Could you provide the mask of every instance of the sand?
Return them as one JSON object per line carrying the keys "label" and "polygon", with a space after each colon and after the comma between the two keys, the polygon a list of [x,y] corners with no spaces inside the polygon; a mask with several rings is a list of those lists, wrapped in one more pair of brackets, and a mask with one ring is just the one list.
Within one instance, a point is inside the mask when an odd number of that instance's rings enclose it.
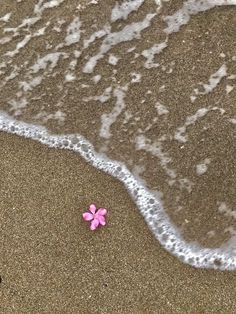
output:
{"label": "sand", "polygon": [[[0,204],[0,237],[2,252],[0,256],[0,314],[60,314],[129,313],[133,314],[200,313],[236,313],[235,273],[196,269],[182,263],[163,249],[149,230],[144,220],[122,184],[87,164],[80,156],[68,151],[50,149],[36,142],[0,132],[0,169],[1,173]],[[132,64],[134,54],[127,55],[125,51],[134,45],[133,41],[113,48],[112,52],[122,57],[117,64],[118,73],[114,77],[113,68],[107,62],[107,56],[98,63],[94,74],[102,74],[102,81],[91,90],[76,81],[65,89],[64,74],[71,58],[59,63],[60,70],[56,76],[46,75],[41,85],[33,90],[31,96],[27,95],[30,104],[21,119],[29,120],[43,110],[54,113],[61,101],[67,118],[63,126],[52,119],[46,126],[58,132],[80,133],[99,147],[99,133],[101,114],[113,110],[113,102],[85,106],[83,98],[93,95],[101,95],[106,87],[111,84],[111,75],[120,85],[126,85],[132,71],[141,72],[145,84],[134,86],[126,101],[127,109],[134,113],[139,112],[145,127],[153,114],[150,107],[147,115],[146,108],[140,101],[144,95],[148,104],[154,103],[157,95],[165,103],[176,107],[166,126],[175,129],[183,113],[190,115],[193,105],[189,106],[189,113],[183,104],[188,103],[190,92],[198,81],[208,82],[209,78],[224,62],[228,62],[234,74],[235,65],[229,61],[235,50],[234,9],[229,7],[212,10],[195,16],[182,31],[169,39],[168,49],[156,60],[167,67],[165,71],[156,72],[156,68],[146,71],[142,66],[145,60]],[[91,35],[91,25],[96,24],[98,29],[102,28],[110,18],[114,0],[100,1],[98,6],[86,7],[88,0],[81,0],[78,10],[78,1],[69,0],[54,10],[46,12],[34,27],[38,30],[50,21],[55,24],[59,16],[63,16],[69,23],[73,14],[80,14],[87,33],[80,35],[86,38]],[[56,45],[63,41],[67,25],[58,33],[47,30],[45,36],[32,39],[9,64],[20,68],[27,59],[33,64],[45,50],[45,43]],[[119,160],[116,154],[120,152],[137,156],[136,150],[131,152],[132,131],[130,135],[118,120],[117,125],[112,129],[113,135],[109,155]],[[92,201],[108,209],[108,225],[92,233],[87,223],[82,220],[82,214]],[[13,11],[10,26],[15,27],[26,17],[32,15],[35,0],[27,0],[18,5],[5,2],[0,9],[1,15]],[[155,31],[163,28],[161,19],[155,19],[151,27],[144,32],[142,39],[134,41],[139,53],[153,44],[165,40],[165,34]],[[1,91],[0,109],[9,111],[9,102],[17,92],[21,79],[31,80],[24,71],[14,79],[10,79]],[[181,155],[176,144],[167,143],[165,148],[172,153],[177,164],[181,161],[187,172],[186,162],[199,143],[195,129],[190,135],[195,142]],[[126,23],[142,20],[146,14],[157,9],[153,1],[145,1],[144,5],[126,21],[113,25],[113,31],[117,31]],[[85,51],[78,63],[76,71],[81,77],[81,82],[91,84],[91,77],[82,73],[87,56]],[[226,129],[221,122],[212,137],[222,139],[223,144],[228,134],[234,135],[233,127]],[[224,147],[228,148],[220,160],[232,159],[230,165],[234,167],[235,146],[226,140]],[[206,103],[225,102],[219,96],[226,92],[224,83],[215,93],[207,96]],[[15,41],[1,46],[0,51],[2,56],[26,35],[23,30]],[[235,90],[226,98],[225,105],[233,116],[235,105]],[[233,179],[226,185],[227,195],[234,199],[235,171],[229,169]],[[148,161],[152,179],[154,169],[158,173],[159,185],[164,183],[155,159]],[[166,15],[175,12],[183,1],[173,0],[168,3]],[[155,138],[158,129],[167,129],[163,118],[163,128],[159,121],[147,135]],[[199,217],[199,199],[190,195],[191,205]],[[89,55],[97,54],[102,38],[89,48]],[[216,149],[216,144],[212,139],[212,145],[204,144],[201,151]],[[178,60],[174,68],[174,80],[169,79],[173,59]],[[204,222],[213,225],[207,216],[200,220],[200,228]],[[213,187],[218,186],[222,192],[224,184],[215,180]],[[163,83],[169,90],[165,99],[162,92]],[[194,240],[199,232],[190,227]],[[191,67],[193,60],[199,62],[195,70]],[[202,105],[199,99],[195,103],[196,110]],[[189,219],[194,218],[193,211],[189,210]],[[67,52],[72,48],[65,47],[60,50]],[[218,168],[227,173],[224,165]],[[208,57],[212,49],[215,57]],[[152,88],[154,94],[146,94]],[[209,192],[211,200],[214,194]],[[205,202],[202,207],[205,214]],[[227,177],[218,175],[219,179]],[[198,185],[204,189],[202,182]]]}
{"label": "sand", "polygon": [[[1,178],[0,201],[0,216],[1,222],[0,235],[2,252],[0,258],[1,293],[0,312],[6,314],[15,313],[19,314],[50,313],[135,313],[235,313],[236,303],[235,281],[236,273],[196,269],[182,263],[162,249],[151,233],[123,186],[109,176],[96,170],[72,152],[50,149],[36,142],[0,132],[0,164]],[[88,224],[81,219],[82,213],[92,201],[109,209],[107,226],[93,232],[89,231]]]}
{"label": "sand", "polygon": [[[45,10],[38,22],[30,28],[34,34],[50,23],[44,35],[32,38],[13,58],[6,58],[6,54],[19,44],[29,30],[19,30],[19,35],[4,45],[0,45],[0,57],[9,64],[0,71],[6,72],[0,86],[0,109],[22,120],[44,125],[54,133],[79,133],[94,145],[96,151],[105,151],[109,158],[123,162],[133,173],[137,171],[148,187],[160,195],[164,208],[187,242],[196,241],[205,247],[219,247],[230,239],[236,227],[235,219],[219,210],[221,204],[232,210],[236,207],[235,193],[236,177],[236,166],[235,162],[236,148],[234,144],[236,139],[235,124],[228,122],[236,117],[235,107],[236,87],[228,94],[226,88],[233,88],[235,80],[228,78],[236,73],[236,63],[232,60],[235,53],[236,32],[235,6],[219,7],[192,16],[189,22],[177,32],[168,36],[168,47],[154,57],[153,62],[158,63],[158,67],[145,68],[147,60],[142,54],[155,44],[163,44],[166,40],[164,17],[175,12],[182,7],[184,0],[170,0],[152,21],[151,26],[143,30],[138,38],[109,47],[107,52],[97,63],[93,73],[87,74],[82,71],[90,58],[97,55],[105,38],[98,38],[86,49],[83,45],[109,22],[115,0],[96,1],[97,5],[85,5],[86,1],[68,0],[53,9]],[[12,16],[7,27],[16,27],[27,17],[34,15],[35,0],[29,0],[17,3],[0,7],[0,16],[12,11]],[[127,19],[112,23],[111,31],[115,33],[129,25],[145,20],[147,15],[156,11],[157,7],[153,0],[146,0],[138,11],[132,12]],[[79,16],[81,20],[80,42],[73,45],[56,48],[64,43],[67,29],[74,16]],[[209,83],[209,78],[223,66],[227,74],[211,92],[201,94],[201,89]],[[37,69],[42,63],[42,58],[50,58],[51,53],[64,53],[67,57],[58,59],[54,56],[55,68],[50,66],[51,62],[38,72],[32,73],[32,67]],[[209,167],[204,175],[197,175],[196,166],[202,164],[205,160],[209,160]],[[193,124],[184,125],[201,110],[209,112]],[[156,108],[157,103],[166,106],[168,114],[159,114]],[[176,140],[179,130],[183,125],[186,129],[182,135],[186,142]],[[116,66],[109,64],[111,53],[119,59]],[[76,80],[65,81],[66,74],[72,72]],[[136,74],[140,76],[140,82],[132,83],[131,77]],[[78,59],[74,59],[75,48],[82,53]],[[122,105],[117,104],[117,92],[123,99]],[[70,62],[77,62],[74,71],[70,70]],[[94,83],[95,75],[100,75],[100,82]],[[144,147],[139,143],[143,141],[150,144]],[[135,52],[126,53],[135,47]],[[191,103],[191,97],[196,97],[195,101]],[[200,94],[195,94],[197,89]],[[8,78],[11,72],[12,78]]]}

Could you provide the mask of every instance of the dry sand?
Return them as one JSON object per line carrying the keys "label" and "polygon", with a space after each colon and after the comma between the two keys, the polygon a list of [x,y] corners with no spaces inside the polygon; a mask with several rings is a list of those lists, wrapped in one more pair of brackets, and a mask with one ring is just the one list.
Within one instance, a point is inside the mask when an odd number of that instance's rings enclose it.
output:
{"label": "dry sand", "polygon": [[[0,287],[1,298],[0,305],[0,313],[8,314],[13,313],[22,314],[47,313],[85,313],[229,313],[236,313],[235,287],[236,273],[196,269],[183,264],[160,247],[159,243],[155,240],[123,186],[107,175],[97,171],[72,152],[50,149],[35,142],[0,132],[0,169],[1,173],[0,206],[0,216],[1,222],[0,235],[2,252],[0,259],[1,282]],[[82,221],[81,215],[91,201],[109,208],[108,225],[94,232],[90,231],[86,222]]]}

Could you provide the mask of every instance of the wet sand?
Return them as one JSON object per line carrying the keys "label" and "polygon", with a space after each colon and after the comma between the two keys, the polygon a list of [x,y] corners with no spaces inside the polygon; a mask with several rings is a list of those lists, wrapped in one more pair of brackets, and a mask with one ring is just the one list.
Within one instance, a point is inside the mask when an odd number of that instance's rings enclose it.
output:
{"label": "wet sand", "polygon": [[[218,248],[228,242],[236,230],[236,222],[231,212],[236,208],[235,192],[236,178],[236,166],[234,160],[236,154],[235,111],[236,90],[235,85],[236,61],[235,63],[236,21],[235,6],[216,7],[192,16],[187,24],[182,26],[179,31],[167,35],[166,29],[169,24],[167,17],[183,7],[184,0],[170,0],[159,10],[153,0],[145,0],[138,10],[130,13],[126,18],[111,22],[111,17],[116,0],[95,1],[97,6],[89,1],[60,1],[60,5],[40,11],[35,16],[35,0],[28,0],[0,7],[0,17],[10,12],[13,16],[3,26],[1,36],[6,44],[0,44],[1,68],[4,74],[0,83],[0,109],[21,120],[44,125],[54,133],[79,133],[92,143],[98,152],[105,152],[109,158],[123,162],[132,171],[144,179],[148,188],[158,193],[166,211],[187,242],[196,241],[206,247]],[[82,23],[77,25],[77,40],[69,45],[65,44],[69,27],[76,16]],[[142,29],[138,37],[132,35],[130,40],[123,38],[125,27],[134,25]],[[91,74],[84,72],[84,68],[93,57],[98,58]],[[18,27],[27,18],[36,16],[39,20],[31,26]],[[143,21],[148,21],[147,17],[158,12],[147,27],[141,28]],[[198,166],[207,161],[205,173],[199,175],[197,171]],[[165,49],[151,53],[152,49],[163,44],[167,46]],[[9,27],[18,28],[15,36],[9,34]],[[111,56],[117,58],[117,65],[109,61]],[[29,32],[33,37],[27,42],[27,37]],[[41,32],[45,27],[45,34],[38,36]],[[114,38],[108,45],[112,33]],[[228,213],[219,209],[227,208]],[[102,48],[106,53],[100,54]],[[27,44],[24,46],[25,35]]]}
{"label": "wet sand", "polygon": [[[74,153],[67,151],[49,149],[41,144],[12,135],[0,133],[0,155],[1,163],[0,216],[1,222],[0,235],[2,252],[0,258],[1,293],[0,312],[6,314],[15,313],[19,314],[50,313],[135,313],[235,313],[236,303],[235,283],[236,273],[196,269],[182,263],[162,249],[149,230],[123,186],[109,176],[96,170]],[[92,201],[109,209],[108,225],[94,232],[90,231],[86,222],[81,219],[81,214]]]}

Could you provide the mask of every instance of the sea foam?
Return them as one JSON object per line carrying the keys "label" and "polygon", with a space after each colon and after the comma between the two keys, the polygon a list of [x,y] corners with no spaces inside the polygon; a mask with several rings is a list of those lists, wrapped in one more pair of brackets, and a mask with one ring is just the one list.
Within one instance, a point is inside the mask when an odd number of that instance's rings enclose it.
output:
{"label": "sea foam", "polygon": [[[5,113],[0,111],[0,130],[37,141],[52,148],[71,150],[79,154],[92,165],[116,178],[122,182],[139,209],[150,229],[163,247],[184,262],[196,267],[230,270],[236,270],[235,236],[225,245],[215,249],[202,247],[195,243],[186,242],[181,234],[168,217],[158,196],[147,189],[144,181],[130,172],[124,164],[110,159],[104,154],[97,153],[92,144],[79,134],[63,135],[52,134],[44,127],[17,121]],[[28,92],[39,86],[46,76],[53,73],[61,60],[70,60],[69,67],[65,73],[65,81],[68,85],[76,79],[76,67],[81,54],[97,40],[101,43],[97,50],[88,55],[82,70],[87,76],[92,74],[91,80],[98,84],[102,79],[102,75],[95,73],[99,62],[109,54],[108,64],[114,68],[118,66],[120,62],[119,56],[114,55],[112,49],[117,46],[135,40],[142,41],[142,33],[148,30],[157,16],[157,12],[152,11],[140,20],[114,30],[112,23],[123,23],[138,10],[142,8],[145,0],[125,0],[119,4],[115,4],[110,15],[111,23],[104,24],[100,30],[96,30],[89,36],[84,38],[83,20],[76,16],[68,25],[64,41],[47,54],[42,56],[38,56],[34,64],[29,67],[25,77],[26,81],[18,82],[21,89],[19,99],[9,101],[9,111],[18,117],[26,107],[32,105],[26,96]],[[159,43],[151,44],[139,54],[145,59],[144,65],[145,69],[159,68],[159,63],[155,62],[157,55],[168,49],[168,43],[171,37],[190,21],[191,16],[222,5],[236,5],[236,0],[189,0],[184,2],[182,7],[172,15],[162,18],[166,25],[164,32],[165,38]],[[125,96],[128,87],[133,84],[129,83],[113,87],[108,86],[102,94],[82,98],[84,103],[93,100],[104,104],[112,96],[116,99],[112,111],[101,114],[101,122],[100,137],[108,141],[112,136],[111,128],[126,107]],[[4,33],[8,34],[0,40],[0,44],[5,45],[19,35],[20,30],[34,26],[44,15],[47,10],[52,10],[63,5],[64,0],[51,0],[47,2],[39,0],[35,6],[33,16],[25,19],[16,28],[5,28]],[[170,158],[163,149],[161,140],[150,144],[148,137],[144,134],[138,134],[135,138],[137,151],[144,148],[158,158],[168,177],[173,180],[177,177],[175,171],[169,165]],[[211,105],[211,107],[198,109],[194,114],[188,116],[176,131],[173,137],[181,144],[188,142],[187,129],[214,110],[224,114],[223,109]],[[190,98],[192,104],[202,96],[211,93],[227,75],[227,68],[224,63],[220,68],[209,77],[208,83],[202,84],[194,89]],[[5,59],[0,65],[0,69],[4,69],[11,63],[12,59],[28,47],[32,40],[43,36],[48,25],[36,31],[28,32],[19,43],[4,55]],[[65,113],[58,109],[53,115],[41,110],[34,118],[43,123],[49,119],[53,119],[62,123],[66,117]],[[208,159],[200,160],[194,169],[198,176],[204,177],[211,165]],[[157,114],[163,118],[169,116],[171,107],[156,100],[155,107]],[[1,87],[19,75],[21,67],[15,67],[10,74],[2,80]],[[131,75],[131,83],[141,83],[142,75],[133,71]],[[220,203],[219,212],[226,214],[232,213],[224,203]],[[11,19],[11,13],[8,13],[0,18],[1,23],[8,23]],[[70,55],[69,48],[81,44],[80,50],[75,50]],[[236,118],[227,118],[232,124],[236,124]],[[227,93],[231,92],[233,87],[227,84]],[[157,6],[161,6],[161,1],[153,0]],[[135,50],[135,46],[126,50],[130,53]],[[68,49],[64,52],[57,51],[63,47]],[[234,73],[227,78],[235,79]],[[61,28],[57,26],[56,30],[60,32]],[[165,84],[159,88],[165,90]],[[125,112],[128,120],[129,114]],[[73,55],[72,60],[68,59]],[[25,63],[25,67],[29,64]]]}
{"label": "sea foam", "polygon": [[144,187],[141,182],[136,179],[124,164],[111,160],[104,155],[96,153],[92,145],[83,137],[77,134],[65,135],[56,135],[50,134],[46,128],[39,126],[22,122],[15,121],[9,116],[3,112],[0,113],[0,130],[8,133],[15,134],[37,141],[52,148],[67,149],[79,154],[92,165],[116,178],[122,182],[137,205],[140,211],[152,232],[166,250],[170,252],[182,261],[195,267],[219,269],[224,270],[236,270],[236,254],[234,258],[231,253],[227,249],[227,247],[223,248],[213,249],[203,248],[195,244],[188,243],[184,241],[177,229],[171,223],[164,210],[160,200]]}

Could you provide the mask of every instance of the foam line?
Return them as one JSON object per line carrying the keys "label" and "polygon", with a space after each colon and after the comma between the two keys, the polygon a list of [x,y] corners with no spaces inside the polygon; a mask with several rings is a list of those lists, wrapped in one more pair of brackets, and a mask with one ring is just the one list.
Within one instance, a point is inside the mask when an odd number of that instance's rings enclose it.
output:
{"label": "foam line", "polygon": [[81,136],[76,134],[66,135],[54,135],[49,133],[46,128],[26,123],[13,120],[6,114],[0,111],[0,130],[8,133],[15,134],[37,141],[52,148],[68,149],[80,154],[83,158],[95,167],[107,173],[123,182],[129,193],[135,202],[151,230],[164,248],[184,262],[199,268],[209,268],[225,270],[236,270],[236,256],[231,256],[229,251],[225,248],[214,249],[204,248],[184,241],[176,228],[171,223],[162,206],[160,200],[155,197],[131,174],[123,164],[113,161],[102,155],[97,154],[90,143]]}

